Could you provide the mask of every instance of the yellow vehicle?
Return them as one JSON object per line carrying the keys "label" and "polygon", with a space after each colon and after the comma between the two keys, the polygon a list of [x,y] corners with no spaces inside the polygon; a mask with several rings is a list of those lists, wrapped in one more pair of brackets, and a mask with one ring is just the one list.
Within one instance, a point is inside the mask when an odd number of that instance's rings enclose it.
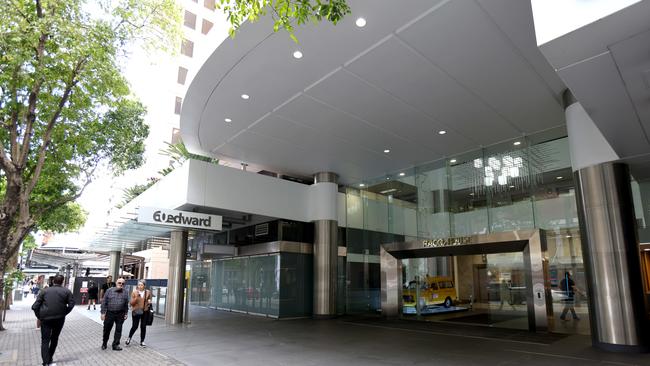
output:
{"label": "yellow vehicle", "polygon": [[[420,283],[419,297],[420,299],[420,306],[442,305],[447,308],[453,305],[453,300],[456,296],[456,292],[453,280],[453,278],[439,276],[431,277],[427,275]],[[410,281],[407,288],[403,289],[403,306],[410,306],[415,307],[415,301],[417,290],[417,281]]]}

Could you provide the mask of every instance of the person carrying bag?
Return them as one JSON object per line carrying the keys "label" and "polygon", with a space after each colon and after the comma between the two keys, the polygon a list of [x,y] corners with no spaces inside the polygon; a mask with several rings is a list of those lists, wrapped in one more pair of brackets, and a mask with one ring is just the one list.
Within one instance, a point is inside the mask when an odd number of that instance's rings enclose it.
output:
{"label": "person carrying bag", "polygon": [[132,308],[132,326],[129,332],[129,335],[125,343],[128,347],[129,344],[139,325],[140,329],[140,346],[145,347],[146,326],[150,325],[151,307],[151,300],[152,296],[151,291],[145,289],[146,284],[144,280],[139,280],[136,288],[131,294],[130,304]]}

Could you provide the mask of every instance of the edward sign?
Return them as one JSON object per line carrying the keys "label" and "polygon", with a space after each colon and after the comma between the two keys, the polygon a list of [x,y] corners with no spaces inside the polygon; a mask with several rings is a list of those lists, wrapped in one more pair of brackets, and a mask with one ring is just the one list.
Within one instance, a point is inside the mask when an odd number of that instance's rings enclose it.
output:
{"label": "edward sign", "polygon": [[213,215],[191,212],[166,209],[147,207],[140,207],[138,210],[138,223],[152,224],[157,225],[177,227],[201,229],[206,230],[222,230],[222,217],[217,215]]}

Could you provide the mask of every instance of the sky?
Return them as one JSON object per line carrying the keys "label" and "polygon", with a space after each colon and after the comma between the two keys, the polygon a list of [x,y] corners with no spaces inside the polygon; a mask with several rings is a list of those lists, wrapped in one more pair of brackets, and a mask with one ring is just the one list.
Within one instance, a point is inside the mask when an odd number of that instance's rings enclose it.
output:
{"label": "sky", "polygon": [[[199,31],[193,31],[183,28],[186,32],[195,32],[193,37],[201,40],[201,45],[195,41],[194,56],[191,60],[185,59],[181,62],[182,56],[148,52],[135,45],[131,45],[128,57],[122,59],[124,74],[130,84],[132,93],[146,106],[148,111],[145,120],[150,125],[150,133],[146,141],[145,163],[141,168],[130,171],[119,177],[114,177],[105,169],[98,169],[97,178],[87,187],[82,195],[77,201],[88,213],[86,225],[77,233],[56,234],[50,241],[49,246],[85,247],[97,230],[105,227],[110,213],[115,210],[115,205],[123,200],[123,189],[146,182],[148,178],[160,176],[157,172],[169,165],[169,159],[159,152],[167,146],[163,142],[170,140],[172,128],[179,126],[179,116],[173,114],[175,96],[184,97],[185,88],[189,85],[197,69],[228,35],[229,24],[222,13],[216,10],[213,28],[207,36],[200,35],[200,21],[198,27]],[[181,63],[191,69],[185,86],[180,86],[176,81],[178,67]],[[94,14],[102,11],[97,7],[87,9]],[[188,6],[203,7],[201,1],[195,5],[191,2]]]}

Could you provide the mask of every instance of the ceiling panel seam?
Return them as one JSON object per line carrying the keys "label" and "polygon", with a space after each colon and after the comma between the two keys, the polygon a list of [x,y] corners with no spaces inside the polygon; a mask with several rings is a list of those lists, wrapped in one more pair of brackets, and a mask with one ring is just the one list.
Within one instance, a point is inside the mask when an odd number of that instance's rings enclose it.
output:
{"label": "ceiling panel seam", "polygon": [[[561,107],[562,104],[561,95],[556,95],[552,88],[537,70],[524,55],[523,51],[519,48],[506,32],[504,31],[490,14],[479,2],[475,0],[475,2],[484,14],[490,19],[490,23],[502,34],[504,38],[508,40],[508,43],[515,54],[517,54],[523,61],[532,71],[542,83],[549,94]],[[531,14],[531,21],[532,19],[532,12]]]}
{"label": "ceiling panel seam", "polygon": [[[321,104],[335,111],[360,121],[366,124],[371,127],[381,131],[394,137],[402,140],[408,143],[416,145],[414,144],[416,143],[407,138],[385,129],[372,123],[361,117],[346,111],[340,109],[333,106],[326,102],[321,100],[318,98],[307,93],[303,94],[309,98],[316,102]],[[432,149],[428,146],[424,146],[423,148],[432,153],[442,156],[442,154],[434,149]]]}
{"label": "ceiling panel seam", "polygon": [[444,129],[452,131],[459,135],[468,140],[473,144],[479,145],[479,142],[474,140],[470,137],[466,136],[455,128],[450,124],[443,122],[437,117],[433,116],[399,97],[389,91],[384,89],[365,79],[359,75],[348,69],[343,69],[352,76],[356,78],[360,81],[364,83],[368,86],[386,94],[390,96],[398,102],[411,108],[415,110],[420,113],[432,122],[437,123],[444,127]]}
{"label": "ceiling panel seam", "polygon": [[620,79],[624,86],[625,93],[629,101],[633,108],[634,113],[637,119],[637,122],[644,134],[646,141],[650,146],[650,141],[649,137],[648,132],[645,127],[638,109],[637,106],[629,92],[629,87],[625,79],[622,74],[621,70],[614,54],[609,45],[608,46],[608,50],[615,66],[617,74],[618,74]]}
{"label": "ceiling panel seam", "polygon": [[203,147],[201,128],[203,125],[201,122],[205,113],[208,104],[212,98],[213,95],[221,83],[241,62],[244,59],[252,52],[258,48],[264,42],[275,34],[273,31],[257,43],[251,48],[247,51],[225,72],[215,85],[203,104],[200,115],[199,120],[198,137],[199,145],[206,151],[205,147]]}
{"label": "ceiling panel seam", "polygon": [[277,113],[273,115],[288,122],[289,122],[309,129],[318,133],[327,135],[332,138],[340,141],[347,144],[351,144],[357,146],[366,151],[374,154],[380,157],[397,162],[400,161],[393,159],[389,156],[387,156],[380,151],[376,151],[361,144],[355,141],[348,140],[341,136],[332,134],[328,132],[318,129],[315,127],[301,123],[283,115]]}
{"label": "ceiling panel seam", "polygon": [[439,70],[446,75],[452,80],[457,83],[460,87],[473,96],[479,101],[484,104],[487,108],[491,110],[500,117],[511,127],[521,135],[524,135],[524,132],[512,121],[507,117],[503,115],[500,111],[488,102],[481,96],[476,92],[457,79],[446,70],[437,64],[411,45],[405,40],[398,35],[396,35],[396,39],[403,45],[417,55],[427,62],[432,68]]}
{"label": "ceiling panel seam", "polygon": [[404,25],[396,30],[396,31],[393,33],[398,34],[409,28],[413,25],[420,21],[422,19],[428,16],[435,11],[439,10],[442,7],[451,2],[451,0],[444,0],[432,7],[415,18],[408,22]]}

